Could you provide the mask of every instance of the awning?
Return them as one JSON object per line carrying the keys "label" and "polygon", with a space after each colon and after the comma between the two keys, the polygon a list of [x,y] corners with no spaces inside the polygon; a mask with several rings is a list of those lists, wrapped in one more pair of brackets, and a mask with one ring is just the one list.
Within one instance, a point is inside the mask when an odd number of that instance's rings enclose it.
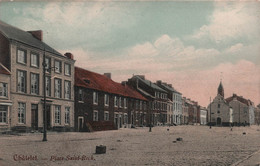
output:
{"label": "awning", "polygon": [[0,105],[3,105],[12,106],[12,103],[0,103]]}

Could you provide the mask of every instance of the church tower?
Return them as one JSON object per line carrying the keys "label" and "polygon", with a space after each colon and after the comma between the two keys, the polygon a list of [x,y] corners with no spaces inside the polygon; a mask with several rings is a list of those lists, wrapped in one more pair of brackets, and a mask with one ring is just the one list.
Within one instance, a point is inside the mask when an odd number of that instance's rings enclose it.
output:
{"label": "church tower", "polygon": [[224,89],[222,83],[222,82],[221,80],[218,88],[218,94],[222,96],[224,99]]}

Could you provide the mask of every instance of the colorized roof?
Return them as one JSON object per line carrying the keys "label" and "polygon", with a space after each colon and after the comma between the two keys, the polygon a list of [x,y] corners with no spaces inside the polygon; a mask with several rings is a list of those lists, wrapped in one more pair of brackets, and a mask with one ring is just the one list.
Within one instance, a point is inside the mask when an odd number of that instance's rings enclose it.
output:
{"label": "colorized roof", "polygon": [[12,26],[1,21],[0,22],[0,33],[1,33],[9,39],[11,39],[22,43],[27,44],[34,47],[41,49],[45,48],[46,51],[62,56],[64,56],[58,52],[43,42],[34,37],[33,36],[31,33],[27,32]]}
{"label": "colorized roof", "polygon": [[132,76],[134,77],[141,81],[152,88],[163,92],[167,93],[167,92],[155,84],[150,81],[143,79],[139,76],[138,75],[134,75],[136,76]]}
{"label": "colorized roof", "polygon": [[115,82],[109,78],[103,75],[90,71],[77,67],[75,67],[75,86],[83,87],[86,88],[93,89],[109,93],[121,95],[122,96],[134,98],[142,100],[148,100],[138,92],[131,87],[127,85],[123,85],[119,83]]}
{"label": "colorized roof", "polygon": [[10,75],[10,71],[1,63],[0,64],[0,74],[3,74]]}
{"label": "colorized roof", "polygon": [[248,106],[250,105],[254,105],[253,104],[251,100],[248,100],[242,97],[243,96],[237,96],[236,94],[232,94],[234,95],[228,98],[226,98],[226,101],[229,103],[236,98],[238,101]]}

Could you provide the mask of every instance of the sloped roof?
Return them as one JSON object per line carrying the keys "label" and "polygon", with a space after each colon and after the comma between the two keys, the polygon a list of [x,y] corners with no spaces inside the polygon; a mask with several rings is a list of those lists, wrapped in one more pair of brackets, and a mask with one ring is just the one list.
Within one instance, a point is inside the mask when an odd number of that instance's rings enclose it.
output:
{"label": "sloped roof", "polygon": [[2,33],[6,38],[14,40],[31,46],[41,49],[45,48],[45,51],[53,53],[58,55],[63,56],[63,55],[52,48],[43,42],[37,39],[30,33],[17,28],[5,23],[4,22],[0,20],[0,33]]}
{"label": "sloped roof", "polygon": [[134,77],[141,81],[152,88],[163,92],[166,93],[167,93],[167,92],[155,84],[148,80],[142,79],[140,76],[136,75],[134,76],[132,77]]}
{"label": "sloped roof", "polygon": [[0,64],[0,74],[3,74],[10,75],[10,71],[1,63]]}
{"label": "sloped roof", "polygon": [[181,94],[181,93],[177,91],[173,88],[169,86],[163,84],[159,85],[166,89],[172,92],[176,93]]}
{"label": "sloped roof", "polygon": [[77,67],[75,67],[75,86],[77,86],[92,89],[101,91],[105,92],[119,95],[132,98],[143,100],[148,100],[138,92],[131,87],[127,85],[123,85],[119,83],[115,82],[109,78],[103,75],[90,71]]}
{"label": "sloped roof", "polygon": [[226,98],[226,101],[229,103],[236,98],[238,101],[248,106],[251,105],[253,105],[252,101],[246,99],[241,96],[239,96],[235,94],[233,94],[233,96]]}

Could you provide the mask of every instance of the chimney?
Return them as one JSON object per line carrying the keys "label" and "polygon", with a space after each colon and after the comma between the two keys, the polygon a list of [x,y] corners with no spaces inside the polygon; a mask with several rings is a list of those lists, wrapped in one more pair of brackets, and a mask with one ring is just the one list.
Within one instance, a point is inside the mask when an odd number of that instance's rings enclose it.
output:
{"label": "chimney", "polygon": [[68,52],[64,54],[66,57],[73,60],[74,58],[73,54],[69,52]]}
{"label": "chimney", "polygon": [[122,81],[121,84],[125,86],[126,86],[126,81]]}
{"label": "chimney", "polygon": [[34,31],[27,31],[33,35],[33,37],[34,37],[39,40],[42,41],[43,37],[43,33],[42,30],[38,30]]}
{"label": "chimney", "polygon": [[161,80],[157,80],[156,83],[156,84],[161,85],[162,83],[162,81]]}
{"label": "chimney", "polygon": [[172,84],[168,84],[168,86],[172,88]]}
{"label": "chimney", "polygon": [[111,79],[111,73],[104,73],[104,77],[105,76],[110,79]]}

